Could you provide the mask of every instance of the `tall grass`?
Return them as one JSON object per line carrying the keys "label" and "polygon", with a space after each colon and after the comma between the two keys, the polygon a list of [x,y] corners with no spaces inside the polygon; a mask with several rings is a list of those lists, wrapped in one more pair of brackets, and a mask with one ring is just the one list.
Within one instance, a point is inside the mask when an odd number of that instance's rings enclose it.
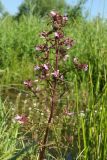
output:
{"label": "tall grass", "polygon": [[[107,160],[107,89],[107,40],[107,23],[100,19],[97,19],[93,21],[80,21],[73,23],[69,23],[68,27],[65,32],[75,40],[76,44],[70,52],[70,58],[65,67],[69,69],[70,72],[65,79],[68,88],[68,92],[65,99],[59,99],[58,105],[59,109],[56,117],[56,121],[52,124],[51,129],[54,131],[49,135],[50,142],[48,146],[47,155],[46,159],[50,160],[53,159],[62,160],[69,158],[75,160]],[[34,45],[39,44],[39,37],[38,33],[44,28],[46,28],[44,21],[32,16],[28,18],[24,17],[18,22],[9,17],[7,17],[0,22],[0,85],[1,95],[5,85],[8,89],[11,87],[18,88],[24,90],[23,85],[22,86],[24,80],[35,76],[33,72],[33,66],[37,61],[36,56],[38,56],[34,49]],[[21,107],[25,109],[24,111],[19,106],[18,95],[16,95],[16,101],[10,100],[6,103],[6,99],[0,101],[0,138],[1,142],[0,147],[0,159],[5,160],[10,159],[18,154],[17,158],[20,159],[32,160],[38,158],[38,146],[29,147],[29,150],[25,150],[24,152],[20,152],[25,147],[32,143],[35,139],[41,141],[45,127],[44,122],[47,122],[48,113],[45,112],[46,102],[42,104],[41,100],[44,95],[41,95],[41,99],[35,98],[31,95],[27,97],[25,96]],[[31,129],[21,126],[16,123],[13,123],[12,119],[18,112],[27,113],[31,122]],[[89,69],[87,73],[78,71],[73,67],[72,60],[73,56],[77,56],[80,60],[88,63]],[[72,114],[71,116],[64,114],[64,108],[67,107]],[[18,106],[20,111],[15,107]],[[26,134],[27,136],[27,142],[26,139]]]}

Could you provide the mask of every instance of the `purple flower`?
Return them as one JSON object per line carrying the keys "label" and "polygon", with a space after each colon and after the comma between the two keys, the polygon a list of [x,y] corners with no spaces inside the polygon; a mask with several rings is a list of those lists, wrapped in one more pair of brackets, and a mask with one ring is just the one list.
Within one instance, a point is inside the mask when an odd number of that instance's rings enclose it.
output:
{"label": "purple flower", "polygon": [[60,39],[64,37],[64,35],[63,34],[59,32],[55,32],[54,35],[55,33],[55,38]]}
{"label": "purple flower", "polygon": [[46,70],[50,70],[49,69],[47,64],[43,64],[43,68]]}
{"label": "purple flower", "polygon": [[55,32],[55,37],[58,38],[59,38],[59,36],[58,32]]}
{"label": "purple flower", "polygon": [[59,74],[59,70],[57,70],[52,73],[51,74],[56,78],[58,78]]}

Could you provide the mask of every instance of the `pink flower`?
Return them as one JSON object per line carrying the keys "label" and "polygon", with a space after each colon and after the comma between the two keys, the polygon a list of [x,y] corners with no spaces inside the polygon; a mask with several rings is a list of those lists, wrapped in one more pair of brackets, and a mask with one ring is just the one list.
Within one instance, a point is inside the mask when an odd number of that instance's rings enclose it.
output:
{"label": "pink flower", "polygon": [[38,51],[41,51],[42,47],[42,45],[38,45],[38,47],[37,45],[35,49]]}
{"label": "pink flower", "polygon": [[24,83],[25,86],[29,88],[33,87],[32,86],[32,81],[30,80],[25,80]]}
{"label": "pink flower", "polygon": [[89,70],[88,69],[88,64],[79,64],[79,69],[81,69],[85,71]]}
{"label": "pink flower", "polygon": [[65,22],[68,21],[68,16],[64,15],[66,16],[63,16],[63,19]]}
{"label": "pink flower", "polygon": [[50,14],[53,18],[54,17],[57,15],[57,12],[53,11],[51,11]]}
{"label": "pink flower", "polygon": [[59,75],[59,70],[57,70],[53,72],[52,74],[56,79]]}
{"label": "pink flower", "polygon": [[58,38],[59,38],[59,36],[58,32],[55,32],[55,37]]}
{"label": "pink flower", "polygon": [[23,115],[19,116],[21,115],[16,115],[16,117],[14,119],[20,124],[24,124],[28,122],[28,117],[24,116],[26,115]]}
{"label": "pink flower", "polygon": [[62,24],[63,19],[61,15],[57,12],[53,11],[51,11],[50,14],[51,18],[52,16],[53,22],[56,22],[58,24]]}
{"label": "pink flower", "polygon": [[49,69],[47,64],[43,64],[43,68],[46,70],[50,70]]}
{"label": "pink flower", "polygon": [[55,38],[60,39],[64,37],[62,33],[58,32],[55,32]]}
{"label": "pink flower", "polygon": [[58,12],[52,11],[50,12],[50,16],[51,16],[53,21],[53,25],[56,29],[60,29],[60,27],[65,25],[68,19],[67,15],[62,16],[62,14],[61,16]]}

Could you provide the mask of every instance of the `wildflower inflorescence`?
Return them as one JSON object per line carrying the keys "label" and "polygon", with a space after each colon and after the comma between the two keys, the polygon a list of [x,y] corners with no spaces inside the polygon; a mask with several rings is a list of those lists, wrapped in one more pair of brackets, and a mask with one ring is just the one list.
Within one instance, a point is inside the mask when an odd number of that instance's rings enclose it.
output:
{"label": "wildflower inflorescence", "polygon": [[[72,38],[66,37],[65,36],[63,30],[63,28],[66,24],[68,20],[68,16],[65,15],[63,16],[59,13],[55,11],[51,11],[49,15],[51,20],[51,27],[50,31],[42,31],[40,34],[40,38],[43,38],[44,42],[43,44],[36,45],[35,48],[36,52],[41,54],[41,58],[39,62],[34,66],[34,70],[36,78],[36,80],[32,81],[33,80],[28,80],[24,81],[25,86],[29,89],[35,94],[37,90],[34,90],[34,89],[33,85],[35,81],[38,83],[38,81],[43,82],[43,80],[47,83],[49,88],[48,88],[50,92],[49,95],[51,95],[50,100],[51,98],[50,107],[50,113],[49,115],[46,129],[44,133],[44,137],[42,145],[43,146],[40,151],[39,160],[43,160],[44,159],[45,151],[45,146],[47,142],[48,138],[49,128],[49,124],[50,124],[52,120],[54,115],[54,111],[57,105],[57,86],[60,84],[57,82],[62,81],[63,83],[64,77],[63,73],[61,73],[60,68],[60,62],[64,62],[65,63],[69,57],[68,53],[67,53],[69,49],[73,47],[74,43],[74,41]],[[76,58],[75,59],[74,57],[73,62],[76,68],[81,69],[87,72],[88,66],[87,64],[80,64]],[[20,116],[19,119],[20,121]]]}
{"label": "wildflower inflorescence", "polygon": [[[45,39],[45,43],[41,45],[38,45],[35,47],[36,51],[42,52],[46,53],[44,55],[43,63],[38,66],[37,64],[34,68],[35,71],[40,71],[38,72],[39,76],[37,76],[41,79],[47,79],[45,78],[51,79],[53,76],[54,80],[56,78],[60,78],[59,73],[58,64],[60,60],[66,61],[69,57],[68,53],[67,55],[67,50],[71,48],[72,47],[74,43],[73,39],[65,37],[62,28],[64,27],[68,20],[68,17],[64,15],[65,16],[60,15],[59,13],[55,11],[51,11],[50,13],[52,29],[49,32],[45,31],[44,31],[40,33],[40,37]],[[53,67],[50,63],[50,58],[51,50],[54,50],[55,52],[54,66]],[[52,35],[54,36],[49,36]]]}

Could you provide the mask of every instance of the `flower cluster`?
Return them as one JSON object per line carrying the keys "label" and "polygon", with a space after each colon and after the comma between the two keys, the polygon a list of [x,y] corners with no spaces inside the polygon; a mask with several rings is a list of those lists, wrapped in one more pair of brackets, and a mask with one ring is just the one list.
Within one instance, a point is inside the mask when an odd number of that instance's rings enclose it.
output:
{"label": "flower cluster", "polygon": [[[64,15],[63,17],[60,13],[59,13],[55,11],[51,11],[49,15],[51,20],[52,28],[50,31],[43,31],[40,33],[40,37],[44,39],[44,43],[42,44],[36,45],[35,50],[38,52],[42,52],[43,54],[42,53],[43,58],[38,62],[40,63],[39,65],[35,65],[34,68],[36,78],[42,80],[52,80],[53,77],[53,80],[58,79],[62,80],[62,76],[64,80],[64,75],[59,70],[59,65],[60,61],[63,61],[65,63],[69,57],[68,53],[67,53],[70,48],[72,48],[75,43],[73,39],[68,37],[65,37],[63,30],[63,28],[67,22],[68,21],[68,17]],[[73,63],[78,70],[88,71],[88,65],[83,63],[80,63],[77,58],[73,58]],[[26,87],[32,90],[33,85],[31,80],[25,80],[24,83]],[[54,58],[52,61],[50,60],[52,56],[51,55],[54,51]]]}
{"label": "flower cluster", "polygon": [[[37,64],[34,68],[34,70],[37,72],[38,70],[38,77],[41,79],[45,79],[49,77],[49,64],[43,64],[39,66]],[[37,73],[35,74],[37,75]]]}
{"label": "flower cluster", "polygon": [[[59,13],[55,11],[51,11],[50,14],[51,21],[52,26],[52,30],[48,31],[43,31],[40,33],[40,37],[43,38],[44,38],[45,42],[44,44],[37,45],[35,48],[36,51],[40,52],[44,52],[44,58],[40,65],[38,66],[37,64],[34,68],[35,72],[36,70],[36,75],[39,74],[38,77],[41,79],[45,79],[50,77],[56,78],[60,78],[60,76],[58,66],[58,61],[63,60],[65,62],[69,57],[68,53],[67,55],[67,50],[71,48],[74,44],[74,42],[72,38],[66,38],[63,33],[62,28],[66,23],[68,21],[68,17],[64,15],[65,16],[60,15]],[[55,64],[57,67],[54,66],[54,67],[50,65],[50,60],[49,62],[50,54],[52,49],[54,49],[55,53]],[[57,50],[56,48],[57,46]],[[51,35],[53,36],[50,36]]]}
{"label": "flower cluster", "polygon": [[68,17],[64,15],[65,16],[60,15],[59,13],[55,11],[51,11],[50,14],[50,15],[52,19],[52,24],[55,31],[59,29],[65,25],[68,20]]}

